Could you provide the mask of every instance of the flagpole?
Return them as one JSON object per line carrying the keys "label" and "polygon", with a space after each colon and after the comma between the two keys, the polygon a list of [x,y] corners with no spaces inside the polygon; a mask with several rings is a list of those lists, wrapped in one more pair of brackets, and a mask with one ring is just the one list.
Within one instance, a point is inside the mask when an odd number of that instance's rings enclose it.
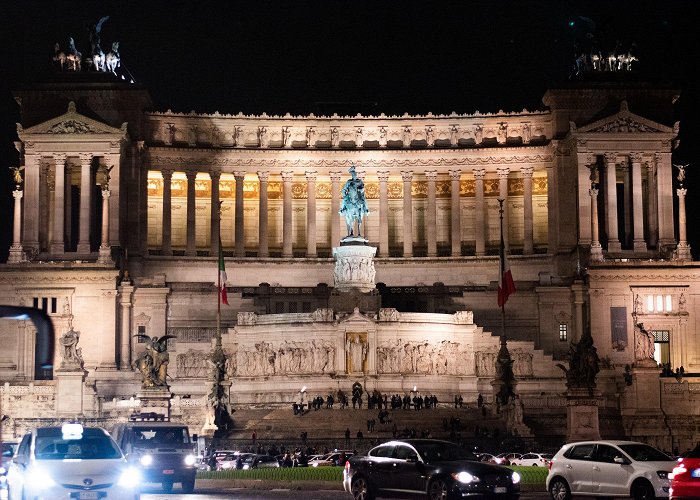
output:
{"label": "flagpole", "polygon": [[[221,238],[219,237],[218,245],[217,266],[217,305],[216,328],[216,348],[218,349],[222,348],[221,325],[221,273],[219,269],[219,256],[222,252],[221,243]],[[221,211],[222,201],[219,201],[218,215],[218,219],[217,223],[220,228],[221,215]]]}
{"label": "flagpole", "polygon": [[[500,227],[500,239],[499,262],[500,272],[499,276],[503,277],[505,273],[505,248],[503,234],[503,221],[504,211],[503,207],[504,199],[498,199],[499,205]],[[505,323],[505,300],[501,304],[501,319],[502,331],[500,343],[502,347],[507,345],[507,341]]]}

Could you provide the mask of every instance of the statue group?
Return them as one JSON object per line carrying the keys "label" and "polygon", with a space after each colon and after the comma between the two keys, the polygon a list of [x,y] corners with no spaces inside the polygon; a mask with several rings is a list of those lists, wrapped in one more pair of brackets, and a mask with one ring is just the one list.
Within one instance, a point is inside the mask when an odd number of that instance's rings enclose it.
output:
{"label": "statue group", "polygon": [[84,61],[88,70],[103,72],[109,71],[116,75],[117,70],[120,66],[119,42],[112,42],[112,51],[105,55],[101,47],[101,36],[102,26],[109,18],[109,16],[104,16],[96,24],[88,24],[87,27],[89,42],[91,47],[89,57],[83,58],[83,54],[77,49],[75,41],[71,36],[68,39],[66,51],[62,51],[60,43],[56,43],[54,47],[54,55],[52,60],[57,69],[64,71],[81,72]]}
{"label": "statue group", "polygon": [[[346,181],[342,190],[342,201],[339,213],[345,217],[347,230],[347,237],[361,237],[363,219],[369,212],[365,197],[365,188],[363,180],[357,177],[354,164],[349,170],[351,178]],[[357,220],[357,235],[354,234],[354,224]]]}
{"label": "statue group", "polygon": [[142,388],[153,388],[158,387],[167,388],[167,369],[169,362],[169,354],[167,351],[167,340],[176,336],[171,335],[165,335],[159,338],[155,336],[151,337],[143,334],[136,334],[135,337],[145,340],[146,346],[146,350],[141,353],[136,359],[134,364],[142,376]]}

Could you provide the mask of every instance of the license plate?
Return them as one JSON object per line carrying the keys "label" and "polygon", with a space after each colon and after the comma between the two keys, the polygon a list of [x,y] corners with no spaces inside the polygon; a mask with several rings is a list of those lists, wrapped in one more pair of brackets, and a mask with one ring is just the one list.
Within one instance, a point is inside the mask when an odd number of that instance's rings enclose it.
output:
{"label": "license plate", "polygon": [[79,500],[98,500],[99,496],[99,492],[90,491],[86,491],[88,492],[79,492],[79,497],[78,495]]}
{"label": "license plate", "polygon": [[494,493],[499,494],[503,493],[507,493],[507,487],[494,487]]}
{"label": "license plate", "polygon": [[168,470],[163,470],[163,474],[170,475],[174,474],[174,470],[170,469],[166,469]]}
{"label": "license plate", "polygon": [[700,469],[695,469],[691,472],[691,476],[695,478],[700,478]]}

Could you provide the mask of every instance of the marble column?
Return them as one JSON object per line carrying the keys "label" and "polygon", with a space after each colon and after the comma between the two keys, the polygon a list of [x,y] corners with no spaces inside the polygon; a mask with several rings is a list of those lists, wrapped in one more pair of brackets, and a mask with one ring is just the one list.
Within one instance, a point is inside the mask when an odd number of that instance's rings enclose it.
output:
{"label": "marble column", "polygon": [[341,239],[340,218],[339,210],[340,208],[340,187],[339,183],[341,179],[342,172],[338,171],[330,172],[331,186],[331,201],[330,228],[331,248],[338,245]]}
{"label": "marble column", "polygon": [[461,246],[462,242],[461,229],[461,214],[460,191],[461,169],[456,169],[454,170],[449,170],[449,173],[451,181],[451,256],[456,257],[461,256]]}
{"label": "marble column", "polygon": [[172,247],[172,183],[173,169],[162,169],[161,173],[163,178],[163,194],[162,207],[163,211],[162,218],[162,244],[161,242],[162,255],[169,256],[173,256]]}
{"label": "marble column", "polygon": [[219,184],[221,172],[217,170],[211,170],[209,174],[211,182],[211,199],[210,222],[210,256],[214,256],[218,257],[220,238],[220,218],[219,207],[220,195]]}
{"label": "marble column", "polygon": [[412,171],[402,171],[401,173],[403,181],[403,257],[412,257],[413,253],[412,217],[412,195],[411,184],[413,173]]}
{"label": "marble column", "polygon": [[72,223],[71,225],[73,207],[72,200],[72,167],[70,163],[66,163],[64,170],[64,186],[66,194],[64,197],[64,242],[69,250],[72,243]]}
{"label": "marble column", "polygon": [[39,193],[40,207],[39,244],[41,251],[50,251],[53,237],[53,214],[55,184],[54,173],[50,164],[47,162],[42,164],[40,171],[40,189]]}
{"label": "marble column", "polygon": [[595,261],[603,261],[602,247],[599,241],[598,214],[598,189],[592,187],[589,191],[590,196],[591,208],[591,259]]}
{"label": "marble column", "polygon": [[315,258],[317,255],[316,228],[316,178],[317,172],[313,171],[307,171],[305,174],[307,182],[307,202],[306,225],[306,236],[307,242],[306,257],[311,258]]}
{"label": "marble column", "polygon": [[508,177],[510,169],[506,167],[502,168],[498,168],[497,171],[499,178],[499,199],[504,200],[503,207],[503,236],[505,252],[506,254],[510,254],[509,245],[509,234],[510,232],[508,202]]}
{"label": "marble column", "polygon": [[38,252],[39,246],[39,197],[40,175],[40,156],[36,154],[25,154],[25,170],[24,191],[25,195],[24,210],[24,221],[23,244],[24,248],[31,253],[33,251]]}
{"label": "marble column", "polygon": [[79,240],[77,249],[77,253],[82,254],[86,254],[90,253],[90,234],[91,202],[92,182],[91,169],[93,157],[91,153],[80,153],[81,172],[80,203],[79,226]]}
{"label": "marble column", "polygon": [[187,229],[186,233],[187,237],[186,250],[186,256],[196,256],[196,198],[195,183],[197,174],[197,170],[186,170],[187,184]]}
{"label": "marble column", "polygon": [[606,201],[606,230],[608,241],[608,252],[617,252],[621,251],[621,244],[619,240],[617,212],[616,165],[617,157],[616,153],[605,153],[606,173],[606,183],[605,187]]}
{"label": "marble column", "polygon": [[109,219],[110,215],[109,206],[109,201],[111,193],[107,188],[101,190],[102,198],[102,215],[101,242],[97,262],[103,264],[113,264],[113,261],[111,257],[111,248],[109,242]]}
{"label": "marble column", "polygon": [[21,200],[24,192],[19,189],[13,190],[14,203],[13,226],[13,238],[7,262],[10,263],[17,263],[25,261],[26,259],[21,242],[21,219],[22,215],[21,210],[22,205]]}
{"label": "marble column", "polygon": [[390,253],[389,242],[389,222],[388,188],[389,171],[379,171],[377,174],[379,182],[379,242],[378,257],[389,257]]}
{"label": "marble column", "polygon": [[485,169],[474,169],[473,174],[475,178],[475,219],[474,223],[475,241],[475,252],[476,256],[484,256],[486,253],[485,249],[486,233],[486,215],[484,195],[484,187]]}
{"label": "marble column", "polygon": [[65,224],[64,214],[65,204],[65,168],[66,154],[54,154],[55,172],[53,208],[53,231],[50,249],[50,254],[59,255],[65,252],[64,230]]}
{"label": "marble column", "polygon": [[641,173],[642,157],[642,153],[631,153],[630,158],[632,165],[632,200],[633,222],[633,247],[635,252],[648,250],[644,235],[643,193],[642,192],[642,178]]}
{"label": "marble column", "polygon": [[257,174],[259,181],[259,227],[258,250],[258,257],[269,257],[268,240],[268,186],[269,172],[265,171],[258,171]]}
{"label": "marble column", "polygon": [[[234,226],[235,248],[234,253],[235,257],[240,258],[245,257],[244,219],[244,185],[245,171],[234,171],[235,185],[235,203]],[[267,203],[267,181],[265,181],[265,203]],[[267,212],[267,208],[264,210]]]}
{"label": "marble column", "polygon": [[131,325],[131,318],[132,296],[134,289],[130,281],[122,281],[120,288],[119,302],[121,311],[120,350],[119,369],[124,370],[131,370],[131,340],[132,336]]}
{"label": "marble column", "polygon": [[533,253],[533,240],[534,236],[533,221],[533,193],[532,180],[534,169],[534,167],[529,166],[521,168],[521,172],[523,176],[524,195],[524,230],[523,255],[529,255]]}
{"label": "marble column", "polygon": [[427,201],[427,217],[425,223],[426,223],[427,243],[427,257],[433,257],[437,256],[437,241],[436,236],[437,232],[436,201],[436,186],[437,170],[425,171],[427,181],[428,194]]}
{"label": "marble column", "polygon": [[656,169],[657,191],[656,189],[657,201],[658,227],[659,237],[658,245],[660,249],[666,248],[670,248],[676,245],[674,233],[673,186],[673,180],[671,158],[672,154],[669,150],[668,152],[658,152],[654,154]]}
{"label": "marble column", "polygon": [[686,204],[685,200],[687,192],[686,188],[680,188],[676,190],[678,196],[679,210],[679,241],[677,247],[677,251],[676,258],[680,260],[692,260],[690,246],[687,241],[687,231],[686,226],[687,222],[686,215]]}
{"label": "marble column", "polygon": [[657,199],[656,192],[657,186],[655,174],[654,162],[646,162],[647,174],[647,178],[648,194],[647,198],[648,204],[648,233],[649,237],[648,241],[651,248],[656,248],[658,244],[658,222]]}
{"label": "marble column", "polygon": [[623,194],[624,236],[621,245],[626,248],[631,247],[632,237],[632,193],[630,177],[630,169],[628,163],[625,162],[620,165],[620,169],[622,173],[623,183]]}
{"label": "marble column", "polygon": [[293,171],[281,172],[283,183],[283,241],[282,258],[289,258],[293,257],[293,241],[292,198],[292,189]]}

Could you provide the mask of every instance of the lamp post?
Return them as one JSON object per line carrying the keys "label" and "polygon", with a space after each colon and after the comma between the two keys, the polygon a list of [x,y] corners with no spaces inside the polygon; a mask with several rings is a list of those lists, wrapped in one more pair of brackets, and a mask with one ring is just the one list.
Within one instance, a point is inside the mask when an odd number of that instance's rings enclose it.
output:
{"label": "lamp post", "polygon": [[304,386],[300,389],[301,401],[301,409],[303,413],[304,405],[304,396],[306,392],[306,386]]}

